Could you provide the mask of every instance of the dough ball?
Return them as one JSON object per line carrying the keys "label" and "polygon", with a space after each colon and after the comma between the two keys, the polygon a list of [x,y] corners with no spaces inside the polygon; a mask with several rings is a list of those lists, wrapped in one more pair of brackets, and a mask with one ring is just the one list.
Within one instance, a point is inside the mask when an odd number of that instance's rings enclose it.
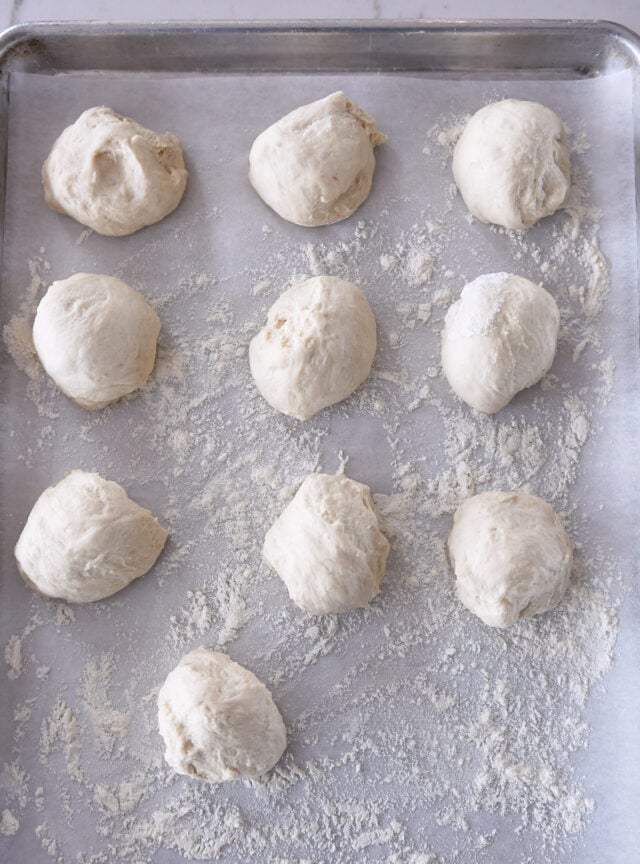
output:
{"label": "dough ball", "polygon": [[269,310],[266,325],[251,341],[249,351],[250,369],[259,391],[272,407],[285,414],[304,420],[326,407],[341,401],[351,394],[369,375],[377,345],[375,318],[364,294],[357,286],[335,277],[318,275],[284,292]]}
{"label": "dough ball", "polygon": [[479,411],[491,414],[504,408],[518,392],[538,382],[552,365],[556,349],[560,318],[556,302],[546,290],[524,278],[506,273],[481,275],[463,288],[460,299],[447,310],[441,337],[441,359],[444,372],[452,389],[466,403]]}
{"label": "dough ball", "polygon": [[67,279],[53,283],[38,306],[33,328],[34,344],[42,365],[61,390],[83,407],[90,410],[101,408],[144,385],[154,367],[160,322],[155,312],[141,294],[119,279],[99,274],[78,273]]}
{"label": "dough ball", "polygon": [[165,742],[165,760],[177,772],[210,782],[220,782],[238,778],[256,778],[273,767],[281,757],[286,746],[286,730],[282,719],[269,691],[253,673],[231,660],[227,655],[210,650],[203,646],[187,654],[167,677],[158,694],[158,712],[159,730]]}
{"label": "dough ball", "polygon": [[65,129],[55,142],[42,170],[45,201],[55,211],[67,214],[82,224],[103,235],[114,236],[129,235],[164,218],[178,206],[185,190],[188,174],[185,168],[179,139],[171,133],[158,134],[119,114],[106,106],[90,108],[82,113],[75,123]]}
{"label": "dough ball", "polygon": [[312,474],[304,481],[294,497],[266,535],[263,550],[267,563],[282,578],[293,601],[302,609],[316,615],[344,612],[366,606],[379,592],[379,587],[384,575],[390,545],[380,530],[378,518],[367,486],[340,475]]}
{"label": "dough ball", "polygon": [[456,145],[453,158],[453,172],[456,183],[469,211],[482,222],[497,224],[509,229],[526,229],[544,217],[553,214],[565,203],[570,187],[570,155],[565,140],[566,132],[563,123],[553,111],[536,102],[508,99],[487,105],[475,113],[468,122]]}
{"label": "dough ball", "polygon": [[495,627],[508,627],[520,619],[548,611],[560,602],[568,586],[572,562],[572,545],[560,519],[548,503],[532,495],[496,491],[479,494],[465,500],[454,515],[454,525],[448,539],[450,560],[456,575],[456,587],[459,600],[486,624]]}
{"label": "dough ball", "polygon": [[284,219],[302,226],[314,226],[330,224],[347,218],[365,201],[370,192],[375,165],[374,148],[386,140],[386,136],[377,129],[374,118],[349,99],[345,93],[338,91],[322,99],[300,107],[282,118],[259,135],[254,142],[250,152],[250,182],[263,200]]}
{"label": "dough ball", "polygon": [[121,590],[152,567],[165,544],[167,533],[159,524],[151,512],[134,503],[118,483],[106,480],[96,473],[74,470],[61,481],[43,492],[33,507],[15,548],[15,557],[24,580],[33,590],[45,596],[80,603],[103,599]]}

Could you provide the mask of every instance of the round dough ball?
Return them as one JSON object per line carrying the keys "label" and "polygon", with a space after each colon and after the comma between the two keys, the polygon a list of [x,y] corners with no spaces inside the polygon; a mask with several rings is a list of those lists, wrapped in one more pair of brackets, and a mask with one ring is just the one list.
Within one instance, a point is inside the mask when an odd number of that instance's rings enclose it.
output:
{"label": "round dough ball", "polygon": [[487,105],[475,113],[468,122],[455,147],[452,166],[455,181],[470,212],[482,222],[497,224],[509,229],[527,229],[542,218],[556,212],[566,201],[570,187],[570,154],[565,140],[566,131],[562,122],[553,111],[536,102],[508,99]]}
{"label": "round dough ball", "polygon": [[348,397],[369,376],[377,345],[375,317],[364,294],[356,285],[332,276],[316,276],[285,291],[269,310],[265,327],[252,339],[249,349],[250,369],[258,390],[271,406],[282,413],[304,420],[321,410]]}
{"label": "round dough ball", "polygon": [[302,226],[326,225],[348,218],[366,199],[370,192],[375,165],[374,148],[386,140],[386,136],[377,129],[374,118],[349,99],[345,93],[338,91],[322,99],[300,107],[282,118],[259,135],[255,140],[250,152],[250,182],[263,200],[284,219]]}
{"label": "round dough ball", "polygon": [[160,322],[155,312],[142,295],[118,278],[98,274],[78,273],[67,279],[53,283],[38,306],[33,327],[33,340],[39,358],[46,371],[64,393],[86,409],[99,409],[144,385],[154,367]]}
{"label": "round dough ball", "polygon": [[158,134],[119,114],[106,106],[85,110],[75,123],[65,129],[55,142],[42,170],[45,200],[52,209],[70,216],[82,224],[103,235],[114,236],[129,235],[164,218],[178,206],[186,187],[188,173],[185,169],[180,140],[171,133]]}
{"label": "round dough ball", "polygon": [[268,690],[253,673],[231,660],[228,656],[202,646],[184,656],[178,665],[167,677],[158,694],[158,714],[159,730],[165,742],[165,760],[177,772],[210,782],[219,782],[240,778],[257,778],[278,763],[286,746],[286,730],[281,716]]}
{"label": "round dough ball", "polygon": [[454,525],[448,539],[449,555],[456,577],[456,589],[459,600],[486,624],[493,627],[508,627],[520,619],[548,611],[560,602],[568,586],[572,563],[572,545],[560,519],[548,503],[532,495],[495,491],[476,495],[465,500],[454,515]]}
{"label": "round dough ball", "polygon": [[524,278],[506,273],[481,275],[464,287],[460,299],[447,310],[441,337],[441,359],[444,372],[452,389],[466,403],[481,412],[492,414],[504,408],[518,392],[537,383],[551,367],[555,356],[560,318],[556,302],[546,290]]}
{"label": "round dough ball", "polygon": [[380,584],[384,576],[390,544],[380,530],[379,522],[368,487],[341,475],[311,474],[302,484],[294,497],[265,536],[263,554],[268,564],[282,578],[293,601],[302,609],[316,615],[345,612],[366,606],[379,592]]}
{"label": "round dough ball", "polygon": [[119,591],[144,574],[153,566],[165,543],[167,534],[150,511],[134,503],[118,483],[106,480],[96,473],[73,470],[61,482],[43,491],[33,507],[15,548],[15,555],[20,572],[28,586],[44,596],[80,603],[103,599]]}

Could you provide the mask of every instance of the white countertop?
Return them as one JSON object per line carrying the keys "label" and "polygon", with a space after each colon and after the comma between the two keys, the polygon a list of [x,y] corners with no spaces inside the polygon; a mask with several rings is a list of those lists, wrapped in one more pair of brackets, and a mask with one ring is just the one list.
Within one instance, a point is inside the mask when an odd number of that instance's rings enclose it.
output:
{"label": "white countertop", "polygon": [[55,20],[114,20],[265,19],[428,18],[499,18],[600,19],[614,21],[640,32],[640,2],[636,0],[520,0],[181,0],[180,4],[172,0],[0,0],[0,27],[4,29],[12,24],[34,21]]}

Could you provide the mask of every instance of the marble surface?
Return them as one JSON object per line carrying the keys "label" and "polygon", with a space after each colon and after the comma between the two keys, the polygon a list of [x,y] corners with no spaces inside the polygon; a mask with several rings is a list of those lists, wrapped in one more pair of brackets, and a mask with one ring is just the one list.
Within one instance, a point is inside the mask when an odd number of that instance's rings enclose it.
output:
{"label": "marble surface", "polygon": [[457,0],[346,0],[181,0],[180,4],[171,0],[63,0],[0,0],[0,28],[4,29],[12,24],[41,20],[106,20],[271,19],[419,18],[575,18],[612,20],[640,32],[640,2],[636,0],[536,0]]}

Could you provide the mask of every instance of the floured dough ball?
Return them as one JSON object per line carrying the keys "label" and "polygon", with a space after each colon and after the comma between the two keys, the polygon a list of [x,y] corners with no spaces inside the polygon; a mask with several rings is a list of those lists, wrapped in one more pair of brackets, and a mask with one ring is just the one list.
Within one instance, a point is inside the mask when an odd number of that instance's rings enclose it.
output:
{"label": "floured dough ball", "polygon": [[370,192],[375,165],[374,148],[386,140],[386,136],[377,129],[374,118],[349,99],[345,93],[338,91],[322,99],[300,107],[282,118],[259,135],[254,142],[250,152],[250,182],[263,200],[284,219],[302,226],[327,225],[347,218],[365,201]]}
{"label": "floured dough ball", "polygon": [[96,473],[74,470],[61,481],[43,492],[33,507],[15,548],[15,557],[24,580],[33,590],[45,596],[80,603],[103,599],[119,591],[144,574],[153,566],[166,541],[167,533],[159,524],[151,512],[134,503],[118,483],[106,480]]}
{"label": "floured dough ball", "polygon": [[568,586],[572,563],[572,545],[560,519],[548,503],[532,495],[497,491],[478,494],[465,500],[454,515],[454,525],[448,539],[449,555],[456,577],[457,596],[463,604],[489,626],[506,628],[520,619],[551,610],[560,602]]}
{"label": "floured dough ball", "polygon": [[376,321],[365,295],[356,285],[332,276],[316,276],[285,291],[268,311],[266,326],[251,340],[249,351],[250,369],[258,390],[271,406],[284,414],[305,420],[322,409],[345,399],[368,377],[377,348]]}
{"label": "floured dough ball", "polygon": [[488,414],[494,413],[504,408],[518,392],[538,382],[552,365],[556,350],[560,317],[556,302],[546,290],[524,278],[506,273],[495,273],[480,276],[464,287],[460,299],[447,310],[441,337],[441,359],[444,372],[454,392],[471,407]]}
{"label": "floured dough ball", "polygon": [[101,408],[144,385],[154,367],[160,322],[155,312],[142,295],[118,278],[98,274],[78,273],[67,279],[53,283],[38,306],[33,327],[33,341],[40,360],[46,371],[64,393],[88,410]]}
{"label": "floured dough ball", "polygon": [[482,222],[497,224],[509,229],[525,230],[544,217],[555,213],[566,201],[570,187],[570,156],[566,141],[566,131],[562,122],[553,111],[536,102],[508,99],[487,105],[471,117],[456,145],[453,158],[453,172],[456,183],[469,211]]}
{"label": "floured dough ball", "polygon": [[368,487],[341,475],[311,474],[302,484],[294,497],[265,536],[263,552],[266,561],[282,578],[293,601],[302,609],[316,615],[345,612],[365,606],[379,593],[380,584],[384,576],[390,544],[380,530],[379,522]]}
{"label": "floured dough ball", "polygon": [[171,133],[158,134],[119,114],[106,106],[85,110],[75,123],[65,129],[55,142],[42,170],[45,201],[55,211],[67,214],[82,224],[103,235],[114,236],[129,235],[164,218],[178,206],[185,190],[188,174],[185,168],[180,140]]}
{"label": "floured dough ball", "polygon": [[286,730],[281,716],[268,690],[254,674],[225,655],[202,646],[184,656],[178,665],[167,677],[158,694],[158,712],[159,730],[165,742],[165,760],[177,772],[210,782],[220,782],[240,778],[257,778],[278,763],[286,746]]}

